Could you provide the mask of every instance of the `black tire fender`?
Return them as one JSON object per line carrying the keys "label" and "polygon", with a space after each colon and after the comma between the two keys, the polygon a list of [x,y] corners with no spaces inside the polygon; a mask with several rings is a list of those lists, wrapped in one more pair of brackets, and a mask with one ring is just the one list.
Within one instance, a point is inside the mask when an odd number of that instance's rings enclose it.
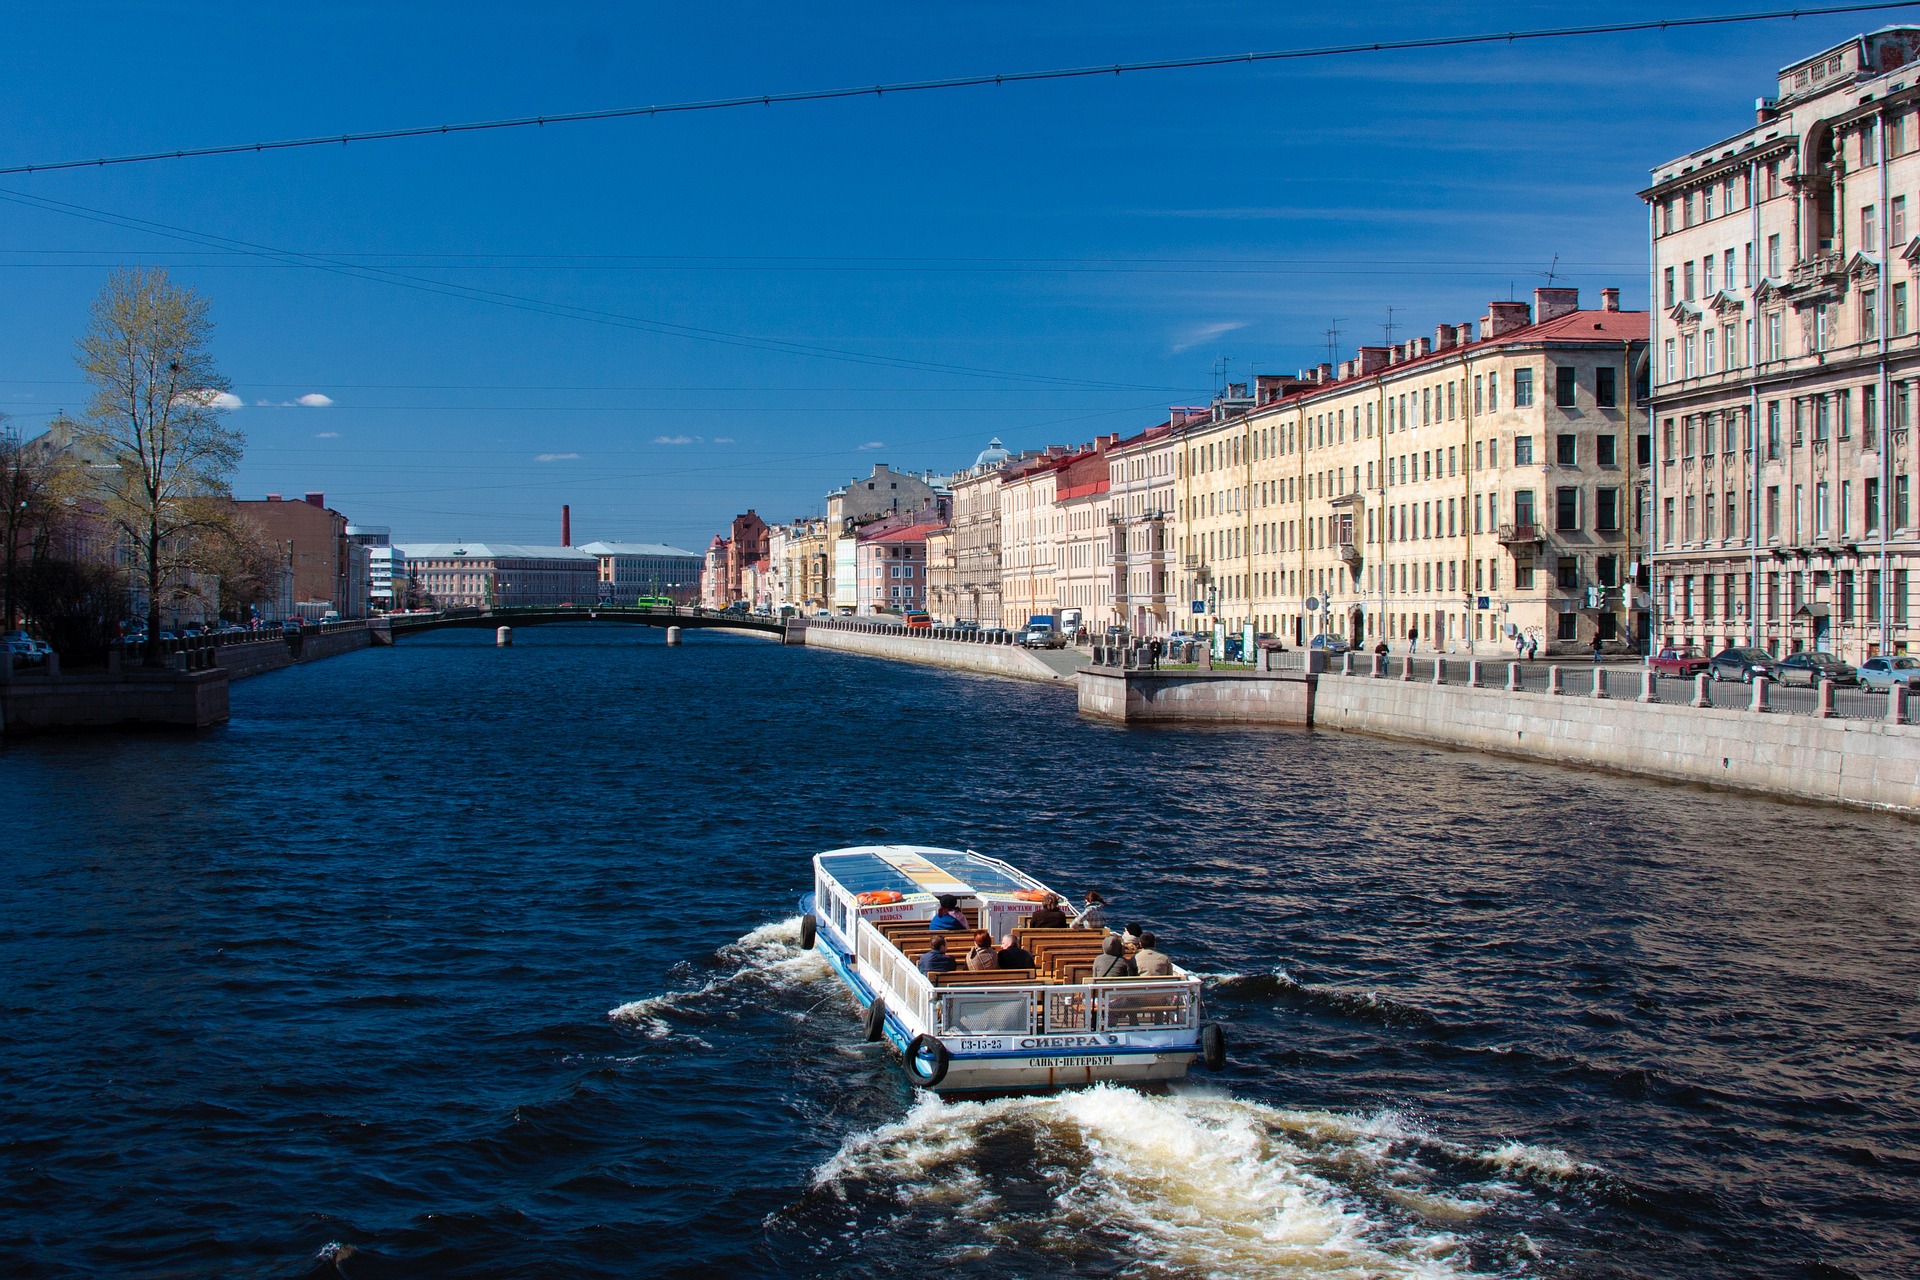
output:
{"label": "black tire fender", "polygon": [[817,935],[817,922],[814,914],[808,913],[801,916],[800,927],[800,949],[809,950],[813,949]]}
{"label": "black tire fender", "polygon": [[870,1043],[880,1040],[884,1032],[886,1010],[883,998],[876,996],[866,1011],[864,1026],[864,1039]]}
{"label": "black tire fender", "polygon": [[[908,1073],[917,1086],[927,1089],[936,1088],[944,1079],[950,1067],[951,1055],[945,1046],[936,1038],[923,1034],[918,1036],[908,1045],[905,1055],[905,1062]],[[932,1059],[932,1068],[923,1072],[920,1061],[922,1053],[928,1053]]]}
{"label": "black tire fender", "polygon": [[1223,1029],[1216,1023],[1210,1023],[1202,1029],[1200,1040],[1201,1055],[1203,1063],[1209,1070],[1216,1071],[1223,1069],[1226,1062],[1226,1038]]}

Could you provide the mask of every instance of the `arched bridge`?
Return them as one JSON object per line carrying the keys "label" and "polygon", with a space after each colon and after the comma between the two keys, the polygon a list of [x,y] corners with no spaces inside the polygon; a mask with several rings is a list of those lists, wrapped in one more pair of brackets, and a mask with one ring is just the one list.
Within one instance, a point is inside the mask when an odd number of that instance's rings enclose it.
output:
{"label": "arched bridge", "polygon": [[659,627],[703,628],[753,632],[785,638],[789,623],[779,618],[686,606],[670,607],[559,606],[553,607],[512,607],[485,609],[454,609],[430,613],[391,614],[385,620],[393,638],[450,628],[474,628],[519,627],[563,623],[614,623]]}

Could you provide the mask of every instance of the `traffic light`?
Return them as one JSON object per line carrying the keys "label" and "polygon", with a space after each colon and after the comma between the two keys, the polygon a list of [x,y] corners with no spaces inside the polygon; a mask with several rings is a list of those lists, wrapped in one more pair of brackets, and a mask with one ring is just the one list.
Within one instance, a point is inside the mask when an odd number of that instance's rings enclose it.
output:
{"label": "traffic light", "polygon": [[1603,591],[1598,585],[1590,585],[1587,589],[1587,602],[1589,608],[1597,609],[1601,607]]}

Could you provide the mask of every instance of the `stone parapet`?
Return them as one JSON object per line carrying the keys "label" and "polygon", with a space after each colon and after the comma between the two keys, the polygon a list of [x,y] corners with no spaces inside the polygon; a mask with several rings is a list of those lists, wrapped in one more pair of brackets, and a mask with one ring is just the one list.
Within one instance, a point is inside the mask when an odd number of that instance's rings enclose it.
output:
{"label": "stone parapet", "polygon": [[938,639],[922,634],[813,625],[801,630],[804,646],[944,668],[1049,684],[1068,683],[1073,675],[1055,668],[1037,655],[1019,646]]}
{"label": "stone parapet", "polygon": [[0,685],[0,734],[10,737],[52,732],[139,726],[204,728],[229,720],[228,673],[218,669],[192,671],[130,669],[117,672],[95,672],[19,678]]}
{"label": "stone parapet", "polygon": [[1307,728],[1313,725],[1316,687],[1320,677],[1297,672],[1275,673],[1235,673],[1204,671],[1125,670],[1101,666],[1078,673],[1079,711],[1086,716],[1129,724],[1252,724]]}

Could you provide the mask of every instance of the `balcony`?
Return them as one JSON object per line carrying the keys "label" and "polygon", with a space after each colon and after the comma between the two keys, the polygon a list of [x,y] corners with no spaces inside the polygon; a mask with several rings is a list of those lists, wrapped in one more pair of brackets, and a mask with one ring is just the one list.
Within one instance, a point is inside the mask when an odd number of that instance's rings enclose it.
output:
{"label": "balcony", "polygon": [[1347,539],[1339,542],[1337,548],[1340,559],[1350,567],[1356,566],[1362,561],[1362,549],[1351,540]]}
{"label": "balcony", "polygon": [[1497,531],[1497,539],[1501,544],[1509,546],[1536,545],[1544,542],[1544,531],[1540,525],[1531,522],[1525,523],[1514,522],[1501,524]]}

